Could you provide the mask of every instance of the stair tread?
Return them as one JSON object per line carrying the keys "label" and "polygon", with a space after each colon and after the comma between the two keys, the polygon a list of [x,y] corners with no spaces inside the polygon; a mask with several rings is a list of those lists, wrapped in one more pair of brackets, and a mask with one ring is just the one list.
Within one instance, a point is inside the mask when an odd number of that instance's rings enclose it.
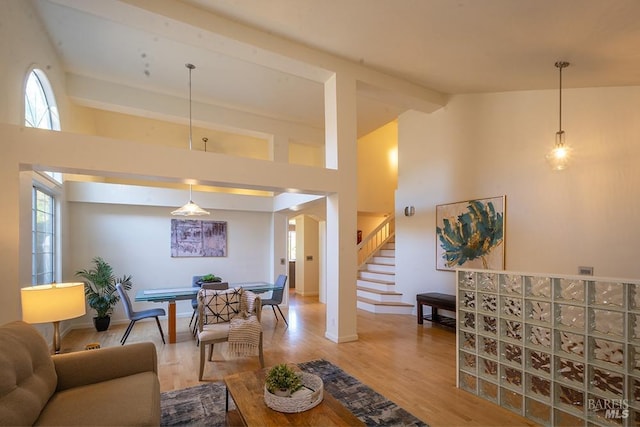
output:
{"label": "stair tread", "polygon": [[401,295],[403,294],[398,292],[392,291],[383,291],[372,288],[370,288],[362,286],[357,286],[357,290],[359,290],[377,294],[384,295]]}
{"label": "stair tread", "polygon": [[366,278],[358,277],[357,280],[378,284],[387,285],[395,285],[395,282],[376,279]]}
{"label": "stair tread", "polygon": [[396,306],[413,307],[413,304],[401,302],[384,302],[368,299],[369,298],[358,297],[357,300],[363,302],[374,305],[385,306]]}

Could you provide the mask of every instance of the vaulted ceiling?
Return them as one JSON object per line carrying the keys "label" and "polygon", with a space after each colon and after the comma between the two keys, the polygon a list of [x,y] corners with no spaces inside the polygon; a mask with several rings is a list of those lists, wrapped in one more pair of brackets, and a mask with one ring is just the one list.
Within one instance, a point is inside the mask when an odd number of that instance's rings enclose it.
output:
{"label": "vaulted ceiling", "polygon": [[[39,15],[66,70],[71,97],[80,104],[115,111],[153,116],[153,96],[158,95],[186,98],[187,75],[184,63],[196,64],[193,76],[193,101],[213,106],[218,111],[235,111],[320,129],[324,128],[323,81],[329,74],[333,60],[350,62],[443,95],[449,94],[557,88],[558,76],[553,62],[566,59],[572,64],[564,73],[564,87],[640,85],[640,3],[636,0],[286,0],[33,0]],[[391,98],[372,97],[364,85],[358,99],[358,131],[361,136],[393,119],[408,106]],[[129,87],[149,100],[135,105],[126,105],[113,96],[113,87]],[[185,117],[183,104],[161,114]],[[222,117],[211,117],[212,122],[222,123]]]}

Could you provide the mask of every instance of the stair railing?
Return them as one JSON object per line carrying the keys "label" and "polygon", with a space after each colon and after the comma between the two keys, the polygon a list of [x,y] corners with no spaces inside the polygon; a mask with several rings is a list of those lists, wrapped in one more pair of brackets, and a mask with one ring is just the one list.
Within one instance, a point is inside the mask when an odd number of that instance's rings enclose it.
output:
{"label": "stair railing", "polygon": [[358,268],[360,268],[369,261],[380,248],[395,235],[395,216],[391,214],[358,244]]}

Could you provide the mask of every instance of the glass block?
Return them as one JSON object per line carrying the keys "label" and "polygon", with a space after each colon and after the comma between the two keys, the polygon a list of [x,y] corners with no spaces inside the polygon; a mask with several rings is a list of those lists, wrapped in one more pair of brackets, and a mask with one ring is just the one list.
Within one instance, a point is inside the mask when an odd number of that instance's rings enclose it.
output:
{"label": "glass block", "polygon": [[608,370],[600,367],[590,366],[589,369],[589,384],[590,390],[596,392],[600,395],[606,396],[610,396],[613,398],[623,398],[624,388],[624,376],[620,373]]}
{"label": "glass block", "polygon": [[522,314],[522,300],[518,298],[506,297],[501,297],[502,303],[502,311],[504,315],[512,317],[516,317],[520,318]]}
{"label": "glass block", "polygon": [[529,343],[533,345],[538,346],[549,349],[551,348],[551,330],[552,329],[533,325],[527,325],[527,339]]}
{"label": "glass block", "polygon": [[628,376],[628,397],[629,403],[639,408],[640,408],[640,378],[636,377]]}
{"label": "glass block", "polygon": [[479,379],[479,384],[480,396],[495,403],[498,403],[498,392],[499,388],[497,384],[481,379]]}
{"label": "glass block", "polygon": [[640,340],[640,315],[632,313],[628,313],[629,319],[629,333],[630,339],[635,340]]}
{"label": "glass block", "polygon": [[563,304],[556,304],[556,321],[558,325],[561,325],[566,327],[573,328],[579,331],[584,331],[585,323],[585,308],[583,307]]}
{"label": "glass block", "polygon": [[501,387],[500,391],[501,393],[501,404],[502,406],[515,412],[518,414],[522,414],[523,404],[522,398],[522,394],[516,392],[505,388]]}
{"label": "glass block", "polygon": [[603,362],[614,367],[622,368],[624,364],[624,346],[620,343],[597,338],[591,338],[591,343],[590,347],[592,352],[591,357],[599,362]]}
{"label": "glass block", "polygon": [[629,308],[633,310],[640,310],[640,284],[628,284],[628,288],[629,296],[628,300]]}
{"label": "glass block", "polygon": [[580,413],[584,412],[585,393],[581,390],[558,383],[555,383],[555,392],[554,397],[556,405],[560,405],[564,407]]}
{"label": "glass block", "polygon": [[501,343],[502,349],[501,354],[503,362],[504,361],[511,363],[511,364],[522,365],[523,356],[522,347],[518,345],[509,343],[505,343]]}
{"label": "glass block", "polygon": [[551,298],[551,279],[547,277],[525,277],[525,290],[526,295],[530,297],[541,298]]}
{"label": "glass block", "polygon": [[485,312],[491,313],[495,313],[497,310],[497,296],[490,294],[479,294],[480,304],[479,309]]}
{"label": "glass block", "polygon": [[497,381],[498,379],[498,364],[496,361],[479,357],[479,371],[480,375],[484,377],[491,378]]}
{"label": "glass block", "polygon": [[476,301],[475,292],[469,291],[462,291],[464,292],[460,292],[460,299],[459,303],[462,308],[471,309],[475,309],[476,305]]}
{"label": "glass block", "polygon": [[570,427],[583,426],[584,424],[583,419],[556,408],[554,411],[554,424],[553,422],[554,427]]}
{"label": "glass block", "polygon": [[555,295],[556,300],[561,300],[581,302],[585,302],[585,284],[583,280],[568,279],[559,279]]}
{"label": "glass block", "polygon": [[461,317],[461,328],[471,329],[475,330],[475,313],[468,312],[464,312],[462,316]]}
{"label": "glass block", "polygon": [[489,292],[495,292],[498,290],[496,274],[494,273],[479,273],[479,289]]}
{"label": "glass block", "polygon": [[507,386],[511,388],[516,388],[520,390],[522,389],[523,381],[523,374],[521,370],[507,366],[501,364],[501,385]]}
{"label": "glass block", "polygon": [[609,335],[615,337],[624,338],[624,313],[622,312],[598,309],[590,309],[591,317],[591,325],[590,325],[592,333]]}
{"label": "glass block", "polygon": [[528,300],[526,303],[526,308],[527,318],[533,321],[539,322],[550,323],[551,321],[551,303],[542,301]]}
{"label": "glass block", "polygon": [[566,383],[572,383],[577,387],[584,388],[585,365],[584,363],[560,357],[556,357],[555,369],[556,371],[556,379],[560,380]]}
{"label": "glass block", "polygon": [[459,273],[459,287],[461,288],[470,289],[474,289],[475,291],[475,273],[471,272],[461,271]]}
{"label": "glass block", "polygon": [[498,357],[498,343],[496,339],[482,336],[484,337],[480,337],[480,350],[481,354],[496,358]]}
{"label": "glass block", "polygon": [[637,375],[640,375],[640,346],[630,345],[628,346],[629,354],[629,371]]}
{"label": "glass block", "polygon": [[629,416],[628,403],[624,400],[620,398],[615,399],[602,397],[597,395],[589,394],[587,398],[587,416],[589,421],[594,422],[600,425],[620,426],[624,425],[624,420]]}
{"label": "glass block", "polygon": [[624,308],[624,293],[625,285],[622,283],[600,282],[593,282],[590,286],[590,300],[591,304],[607,306],[614,306],[620,308]]}
{"label": "glass block", "polygon": [[551,374],[551,355],[547,353],[540,351],[528,349],[527,348],[526,353],[527,368],[541,374]]}
{"label": "glass block", "polygon": [[556,345],[558,346],[557,350],[573,356],[584,357],[584,352],[585,344],[583,335],[577,334],[561,331],[556,331]]}
{"label": "glass block", "polygon": [[470,372],[475,373],[477,366],[477,362],[475,354],[468,353],[464,352],[460,352],[460,369]]}
{"label": "glass block", "polygon": [[463,331],[461,335],[461,337],[460,348],[464,350],[475,350],[476,348],[476,340],[477,338],[475,334],[473,333]]}
{"label": "glass block", "polygon": [[523,330],[522,323],[520,322],[509,320],[502,320],[502,336],[508,338],[520,341],[522,341],[523,334]]}
{"label": "glass block", "polygon": [[485,315],[481,315],[479,318],[481,323],[480,326],[480,330],[486,333],[490,333],[496,335],[497,335],[497,329],[498,321],[496,317]]}
{"label": "glass block", "polygon": [[526,379],[526,391],[525,395],[531,395],[548,402],[550,402],[551,394],[551,380],[531,374],[527,374]]}
{"label": "glass block", "polygon": [[525,398],[525,417],[533,420],[540,424],[545,425],[551,425],[551,407],[546,404],[530,398]]}
{"label": "glass block", "polygon": [[460,372],[459,376],[460,388],[466,390],[475,394],[477,394],[477,376],[469,374],[464,372]]}
{"label": "glass block", "polygon": [[500,284],[502,292],[510,294],[515,294],[522,295],[522,288],[523,278],[521,275],[511,274],[500,274]]}

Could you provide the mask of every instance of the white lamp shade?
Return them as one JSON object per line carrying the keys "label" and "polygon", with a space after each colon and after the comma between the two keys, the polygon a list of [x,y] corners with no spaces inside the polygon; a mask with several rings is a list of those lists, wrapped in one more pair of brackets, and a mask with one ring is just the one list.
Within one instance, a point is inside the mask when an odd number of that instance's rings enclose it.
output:
{"label": "white lamp shade", "polygon": [[44,323],[61,321],[81,316],[86,313],[86,309],[84,289],[84,283],[64,283],[41,285],[26,287],[21,289],[22,309],[22,317],[25,322],[30,323]]}

